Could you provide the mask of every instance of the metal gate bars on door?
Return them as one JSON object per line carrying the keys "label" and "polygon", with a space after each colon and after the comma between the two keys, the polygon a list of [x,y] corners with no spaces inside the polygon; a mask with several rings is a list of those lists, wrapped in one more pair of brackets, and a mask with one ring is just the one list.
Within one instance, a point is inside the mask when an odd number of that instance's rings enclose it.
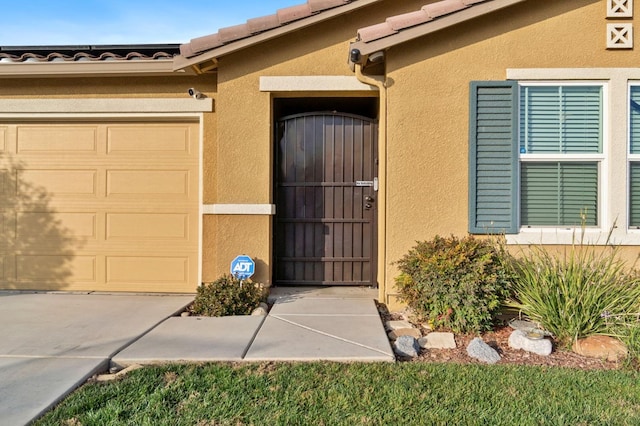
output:
{"label": "metal gate bars on door", "polygon": [[354,115],[337,113],[309,113],[286,117],[278,122],[276,145],[276,215],[274,249],[275,262],[274,281],[275,285],[363,285],[372,286],[376,284],[376,248],[377,125],[374,120]]}

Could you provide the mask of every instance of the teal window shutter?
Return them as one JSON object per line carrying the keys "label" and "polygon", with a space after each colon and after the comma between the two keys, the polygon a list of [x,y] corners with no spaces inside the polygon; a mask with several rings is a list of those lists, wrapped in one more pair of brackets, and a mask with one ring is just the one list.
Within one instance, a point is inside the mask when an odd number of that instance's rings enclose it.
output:
{"label": "teal window shutter", "polygon": [[516,81],[506,81],[490,82],[471,82],[470,87],[469,191],[469,232],[473,234],[514,234],[518,232],[518,89]]}

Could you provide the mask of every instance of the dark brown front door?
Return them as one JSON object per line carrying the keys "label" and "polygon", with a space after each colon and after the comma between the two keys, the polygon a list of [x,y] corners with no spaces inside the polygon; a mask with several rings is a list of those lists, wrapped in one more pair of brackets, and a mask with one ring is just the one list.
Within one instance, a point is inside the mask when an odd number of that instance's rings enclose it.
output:
{"label": "dark brown front door", "polygon": [[376,250],[377,172],[376,162],[377,142],[377,125],[374,120],[354,115],[337,113],[310,113],[286,117],[278,122],[276,153],[276,216],[274,250],[276,264],[274,278],[275,285],[376,285]]}

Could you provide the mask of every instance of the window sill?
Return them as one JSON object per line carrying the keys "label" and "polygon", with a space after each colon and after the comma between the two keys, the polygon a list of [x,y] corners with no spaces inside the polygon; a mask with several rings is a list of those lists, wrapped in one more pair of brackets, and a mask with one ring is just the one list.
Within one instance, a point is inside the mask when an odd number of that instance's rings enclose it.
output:
{"label": "window sill", "polygon": [[579,244],[581,243],[593,245],[640,245],[640,230],[632,230],[614,229],[610,235],[610,230],[595,229],[591,228],[583,230],[579,228],[522,228],[519,234],[506,235],[506,242],[510,245],[529,245],[533,244],[564,245]]}

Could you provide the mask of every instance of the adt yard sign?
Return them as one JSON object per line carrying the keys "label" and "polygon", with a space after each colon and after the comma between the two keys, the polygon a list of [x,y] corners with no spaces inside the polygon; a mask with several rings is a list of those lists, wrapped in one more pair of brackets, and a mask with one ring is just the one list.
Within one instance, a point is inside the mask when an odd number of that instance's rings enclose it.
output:
{"label": "adt yard sign", "polygon": [[231,274],[241,280],[245,280],[249,278],[254,274],[255,270],[255,263],[249,256],[243,255],[238,255],[231,263]]}

